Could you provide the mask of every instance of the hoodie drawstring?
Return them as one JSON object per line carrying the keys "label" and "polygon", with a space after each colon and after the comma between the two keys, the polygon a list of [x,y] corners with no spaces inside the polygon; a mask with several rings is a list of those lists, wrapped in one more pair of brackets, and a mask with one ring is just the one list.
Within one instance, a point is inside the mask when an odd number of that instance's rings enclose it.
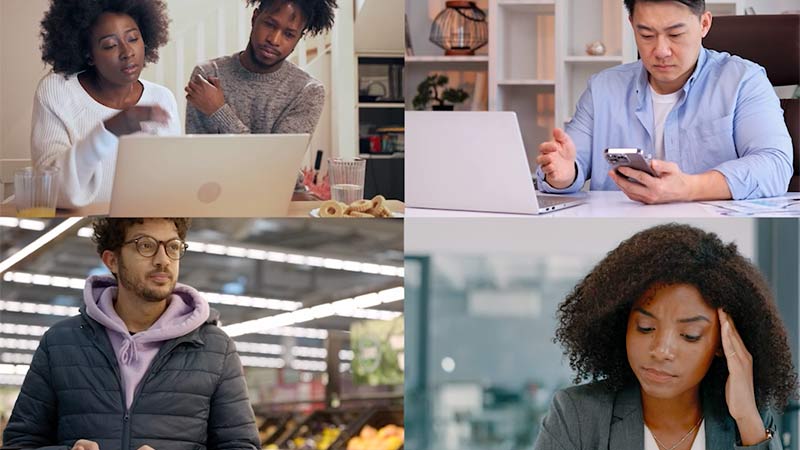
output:
{"label": "hoodie drawstring", "polygon": [[125,338],[120,348],[120,359],[123,364],[128,365],[138,360],[138,355],[137,346],[132,337]]}

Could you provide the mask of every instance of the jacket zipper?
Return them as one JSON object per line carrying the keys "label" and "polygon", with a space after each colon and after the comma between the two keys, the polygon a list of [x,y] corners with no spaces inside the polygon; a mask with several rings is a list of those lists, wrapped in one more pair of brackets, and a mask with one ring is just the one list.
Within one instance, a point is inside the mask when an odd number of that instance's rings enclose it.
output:
{"label": "jacket zipper", "polygon": [[[127,449],[129,445],[129,420],[130,418],[129,411],[126,406],[125,395],[121,375],[115,355],[110,356],[104,348],[99,343],[98,339],[90,339],[103,356],[107,359],[107,361],[115,373],[118,384],[122,406],[124,410],[123,421],[122,449]],[[88,328],[87,332],[91,332],[94,336],[97,332],[92,328],[90,324],[85,324],[80,326],[83,328]]]}
{"label": "jacket zipper", "polygon": [[[91,339],[94,344],[107,360],[114,371],[117,378],[120,393],[121,403],[124,407],[122,445],[121,450],[129,450],[130,446],[130,432],[131,412],[134,408],[138,400],[140,394],[145,384],[149,379],[155,369],[160,368],[160,363],[179,345],[184,343],[195,344],[194,340],[181,340],[180,339],[170,342],[168,348],[164,347],[161,348],[137,387],[135,391],[133,400],[130,408],[127,408],[125,397],[121,375],[115,355],[112,359],[102,347],[101,347],[96,339]],[[90,324],[85,324],[80,326],[90,328]],[[95,334],[94,330],[90,331]],[[105,328],[101,331],[105,332]],[[201,327],[205,324],[201,324]]]}

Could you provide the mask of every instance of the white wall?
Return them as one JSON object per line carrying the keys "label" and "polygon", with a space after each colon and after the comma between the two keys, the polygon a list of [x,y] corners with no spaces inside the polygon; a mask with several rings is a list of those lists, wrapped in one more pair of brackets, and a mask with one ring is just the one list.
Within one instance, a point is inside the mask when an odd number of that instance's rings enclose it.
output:
{"label": "white wall", "polygon": [[787,11],[796,11],[800,12],[800,0],[744,0],[743,4],[745,8],[749,7],[753,7],[757,14],[778,14]]}

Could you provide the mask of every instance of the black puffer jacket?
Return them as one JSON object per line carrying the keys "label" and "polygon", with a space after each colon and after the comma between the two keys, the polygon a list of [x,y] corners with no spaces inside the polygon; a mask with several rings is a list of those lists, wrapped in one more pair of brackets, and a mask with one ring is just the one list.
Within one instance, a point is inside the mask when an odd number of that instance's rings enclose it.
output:
{"label": "black puffer jacket", "polygon": [[35,354],[3,437],[4,446],[27,448],[51,447],[60,450],[73,445],[79,438],[97,442],[101,450],[136,450],[144,444],[158,450],[197,450],[260,449],[260,443],[241,365],[233,340],[214,324],[220,315],[214,309],[205,324],[184,336],[164,343],[138,387],[130,411],[127,411],[116,358],[105,329],[81,308],[81,314],[58,323],[46,332]]}

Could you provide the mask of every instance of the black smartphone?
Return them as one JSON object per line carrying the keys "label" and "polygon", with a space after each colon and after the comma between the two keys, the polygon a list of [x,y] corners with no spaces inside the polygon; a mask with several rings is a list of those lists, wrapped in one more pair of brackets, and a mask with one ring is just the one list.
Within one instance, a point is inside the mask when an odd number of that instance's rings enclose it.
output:
{"label": "black smartphone", "polygon": [[[621,167],[629,167],[646,173],[657,178],[650,165],[651,159],[649,155],[645,155],[641,149],[635,148],[609,148],[604,150],[604,155],[606,160],[615,170]],[[617,170],[617,174],[624,177],[630,181],[638,183],[638,180],[625,176]]]}

